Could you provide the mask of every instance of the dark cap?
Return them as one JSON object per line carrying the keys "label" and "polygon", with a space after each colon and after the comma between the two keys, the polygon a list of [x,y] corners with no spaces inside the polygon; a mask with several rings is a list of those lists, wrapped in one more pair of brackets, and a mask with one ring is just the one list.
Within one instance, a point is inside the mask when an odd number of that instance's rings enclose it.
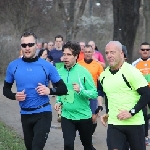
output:
{"label": "dark cap", "polygon": [[127,51],[126,46],[122,45],[122,50],[124,54],[124,57],[127,58]]}

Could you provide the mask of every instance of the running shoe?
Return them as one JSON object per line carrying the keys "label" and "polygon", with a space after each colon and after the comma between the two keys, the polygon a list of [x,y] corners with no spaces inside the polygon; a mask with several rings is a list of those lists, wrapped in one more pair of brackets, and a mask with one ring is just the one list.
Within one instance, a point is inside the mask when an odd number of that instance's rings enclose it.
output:
{"label": "running shoe", "polygon": [[145,137],[145,142],[146,146],[150,146],[150,138],[149,137]]}

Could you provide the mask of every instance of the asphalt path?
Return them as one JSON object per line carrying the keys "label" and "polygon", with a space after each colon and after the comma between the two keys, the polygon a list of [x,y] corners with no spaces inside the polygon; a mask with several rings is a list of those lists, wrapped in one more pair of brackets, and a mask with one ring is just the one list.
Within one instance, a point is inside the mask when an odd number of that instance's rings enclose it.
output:
{"label": "asphalt path", "polygon": [[[0,120],[7,124],[9,126],[19,134],[23,138],[22,128],[20,118],[20,109],[17,101],[10,100],[4,97],[2,93],[3,84],[1,82],[0,87]],[[57,113],[53,108],[53,116],[51,130],[45,146],[44,150],[63,150],[63,136],[60,123],[57,122]],[[107,150],[106,139],[106,134],[107,128],[102,125],[100,121],[100,119],[98,119],[98,125],[96,129],[96,131],[93,136],[93,143],[94,147],[98,150]],[[75,139],[75,150],[83,150],[83,147],[81,143],[80,138],[77,133],[77,135]],[[50,100],[52,107],[53,107],[55,103],[55,99],[54,97],[50,97],[51,100]],[[150,146],[147,146],[147,150],[150,150]],[[13,86],[13,91],[15,91],[15,86]],[[103,110],[102,115],[104,112]]]}

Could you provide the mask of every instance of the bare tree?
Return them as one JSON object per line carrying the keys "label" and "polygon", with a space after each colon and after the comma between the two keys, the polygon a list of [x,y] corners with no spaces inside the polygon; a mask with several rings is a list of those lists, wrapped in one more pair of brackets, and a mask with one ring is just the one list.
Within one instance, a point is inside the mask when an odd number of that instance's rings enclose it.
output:
{"label": "bare tree", "polygon": [[137,30],[137,29],[139,22],[139,15],[140,1],[142,0],[113,0],[113,5],[114,23],[114,32],[113,39],[116,40],[120,41],[122,44],[127,46],[128,54],[128,58],[130,63],[132,61],[133,49],[135,38]]}
{"label": "bare tree", "polygon": [[[22,33],[24,30],[28,30],[38,27],[41,22],[41,18],[43,14],[43,9],[44,2],[43,4],[41,0],[12,0],[1,0],[0,7],[0,19],[5,21],[9,21],[14,27],[16,33],[18,31]],[[38,12],[38,16],[37,14]]]}
{"label": "bare tree", "polygon": [[61,8],[62,16],[66,25],[66,40],[70,40],[75,39],[79,28],[78,25],[77,26],[79,20],[82,16],[84,12],[86,2],[88,1],[86,0],[81,0],[83,1],[77,0],[68,0],[68,8],[66,5],[66,8],[63,0],[58,0],[58,3],[60,10]]}

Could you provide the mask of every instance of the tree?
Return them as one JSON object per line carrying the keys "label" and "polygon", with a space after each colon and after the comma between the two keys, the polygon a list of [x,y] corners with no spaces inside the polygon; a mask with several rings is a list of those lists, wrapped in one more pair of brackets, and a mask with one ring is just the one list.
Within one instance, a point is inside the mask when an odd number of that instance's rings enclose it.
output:
{"label": "tree", "polygon": [[113,0],[113,6],[114,24],[114,31],[113,40],[117,40],[121,42],[121,43],[127,47],[128,53],[128,59],[130,63],[132,60],[133,50],[135,38],[137,30],[137,29],[139,22],[139,12],[140,4],[141,0]]}
{"label": "tree", "polygon": [[143,10],[143,14],[145,19],[145,31],[146,29],[145,36],[145,41],[146,41],[150,42],[149,38],[150,40],[150,0],[144,0]]}
{"label": "tree", "polygon": [[66,6],[65,8],[64,1],[62,0],[58,0],[58,4],[60,9],[61,9],[62,14],[62,18],[63,18],[66,25],[66,38],[67,42],[69,40],[75,39],[79,28],[78,25],[77,26],[79,20],[82,16],[84,12],[86,2],[88,1],[86,0],[81,0],[83,1],[77,0],[68,0],[68,5],[69,3],[68,7]]}
{"label": "tree", "polygon": [[[43,18],[44,2],[41,1],[43,0],[12,0],[1,0],[0,7],[0,19],[4,21],[2,22],[7,22],[9,21],[14,27],[15,32],[19,31],[21,33],[26,30],[32,30],[40,25],[41,21],[42,16]],[[38,15],[37,17],[37,13],[38,11]]]}

